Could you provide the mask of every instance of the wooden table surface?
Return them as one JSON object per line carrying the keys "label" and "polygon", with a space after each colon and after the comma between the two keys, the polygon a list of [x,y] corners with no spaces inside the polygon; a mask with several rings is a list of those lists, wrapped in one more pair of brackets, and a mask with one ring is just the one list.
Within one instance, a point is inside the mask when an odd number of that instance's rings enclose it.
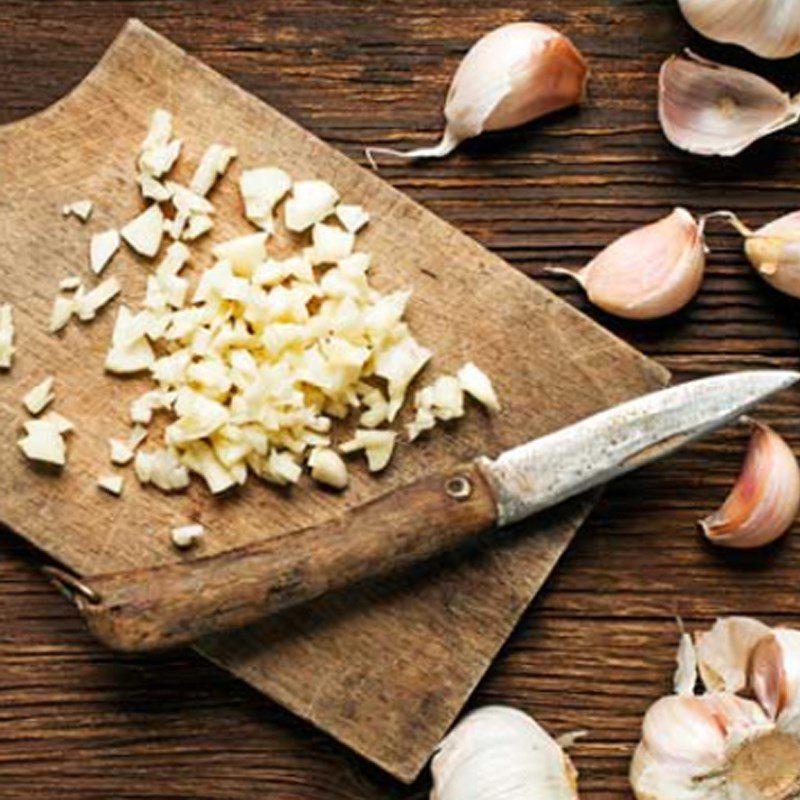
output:
{"label": "wooden table surface", "polygon": [[[782,132],[733,162],[694,159],[669,147],[655,119],[656,74],[663,58],[685,45],[760,71],[793,92],[800,89],[796,63],[764,64],[733,49],[714,46],[688,31],[673,0],[450,1],[272,0],[127,2],[123,0],[0,0],[0,124],[29,115],[61,97],[89,71],[127,17],[135,15],[362,163],[364,144],[411,145],[436,138],[445,87],[460,56],[474,39],[495,25],[536,15],[570,34],[594,67],[589,99],[583,107],[518,131],[473,142],[443,163],[385,165],[384,177],[536,279],[541,280],[668,367],[678,380],[741,368],[798,367],[797,303],[768,290],[746,267],[736,235],[714,224],[708,273],[700,295],[684,313],[659,324],[623,324],[590,309],[572,285],[543,275],[545,265],[579,267],[610,239],[683,203],[698,213],[729,207],[756,225],[799,206],[800,136]],[[0,542],[0,797],[4,800],[111,800],[232,800],[254,796],[303,800],[424,798],[428,779],[403,787],[192,653],[144,659],[113,656],[92,641],[74,612],[39,576],[35,554],[9,535]],[[590,731],[574,750],[584,798],[628,797],[627,766],[644,708],[670,686],[678,614],[690,628],[708,625],[718,615],[745,613],[791,624],[800,614],[800,547],[795,536],[764,552],[740,555],[712,549],[698,538],[693,523],[722,500],[740,465],[746,430],[729,430],[613,486],[480,687],[473,704],[510,703],[532,713],[552,732]],[[796,393],[782,396],[758,413],[799,447]]]}

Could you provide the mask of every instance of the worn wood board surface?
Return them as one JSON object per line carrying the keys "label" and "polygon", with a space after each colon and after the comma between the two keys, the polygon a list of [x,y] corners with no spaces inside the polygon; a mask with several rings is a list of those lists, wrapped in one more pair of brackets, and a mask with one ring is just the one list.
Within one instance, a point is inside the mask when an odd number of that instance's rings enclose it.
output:
{"label": "worn wood board surface", "polygon": [[[689,31],[674,0],[487,0],[479,5],[469,0],[228,0],[0,0],[0,123],[21,119],[59,99],[93,67],[126,18],[135,14],[362,164],[364,144],[415,145],[435,140],[446,84],[461,55],[477,36],[501,22],[534,17],[567,31],[590,59],[594,75],[582,109],[468,145],[445,162],[384,165],[383,177],[667,366],[678,381],[739,368],[798,367],[798,304],[771,291],[748,269],[737,234],[713,225],[708,273],[698,298],[676,318],[652,325],[621,323],[591,309],[573,285],[544,273],[546,265],[578,267],[614,236],[664,213],[680,201],[699,213],[730,206],[754,226],[799,207],[800,129],[785,130],[734,161],[703,160],[676,152],[661,137],[655,117],[656,76],[662,59],[689,43],[697,52],[757,70],[791,92],[799,91],[798,60],[768,64],[731,47],[715,47]],[[254,796],[292,800],[426,800],[430,786],[427,771],[412,787],[403,786],[349,750],[190,651],[152,659],[115,657],[93,642],[74,613],[36,571],[36,555],[15,536],[0,536],[0,798],[58,800],[249,800]],[[734,427],[610,486],[470,700],[470,705],[506,703],[522,707],[556,735],[581,728],[590,731],[572,750],[583,800],[629,799],[627,771],[644,709],[671,686],[678,612],[689,629],[705,628],[719,614],[746,613],[793,626],[800,622],[800,539],[795,532],[776,548],[742,556],[709,548],[696,536],[695,521],[720,502],[739,468],[747,431]],[[778,396],[757,413],[799,447],[798,391]]]}
{"label": "worn wood board surface", "polygon": [[[6,489],[0,498],[0,518],[12,529],[83,576],[180,558],[169,546],[169,528],[192,519],[209,531],[200,552],[208,554],[316,522],[442,465],[500,451],[663,383],[666,372],[438,218],[134,20],[126,26],[101,62],[71,95],[44,112],[0,129],[0,162],[4,176],[0,216],[2,298],[16,308],[18,351],[13,371],[0,379],[0,457]],[[237,165],[212,197],[218,208],[214,233],[196,248],[195,266],[207,265],[211,243],[248,230],[240,214],[235,180],[241,167],[280,164],[298,178],[319,177],[336,184],[346,201],[364,202],[375,219],[360,241],[375,256],[374,281],[385,290],[409,286],[416,290],[408,317],[419,339],[436,350],[433,364],[423,376],[454,369],[471,358],[492,374],[505,409],[496,419],[474,410],[463,423],[437,432],[418,446],[400,446],[390,470],[377,479],[358,470],[351,490],[339,497],[302,484],[287,494],[254,482],[228,498],[211,498],[199,484],[178,498],[139,487],[130,473],[123,500],[99,492],[95,477],[108,471],[108,437],[124,433],[128,404],[147,383],[104,375],[102,365],[114,314],[110,308],[93,325],[73,325],[56,338],[45,330],[58,279],[77,272],[85,276],[89,234],[125,224],[141,207],[133,179],[133,161],[154,107],[171,109],[185,147],[176,177],[187,180],[203,149],[214,141],[233,145],[240,151]],[[413,780],[558,559],[588,509],[588,500],[579,500],[527,524],[497,547],[357,592],[348,592],[237,634],[201,643],[201,652],[403,780]],[[51,372],[56,376],[56,409],[77,424],[68,468],[61,473],[32,469],[17,449],[14,435],[26,417],[19,400],[26,390]],[[121,278],[127,303],[140,300],[148,266],[125,250],[104,274]],[[96,203],[88,225],[59,218],[61,204],[86,196]]]}

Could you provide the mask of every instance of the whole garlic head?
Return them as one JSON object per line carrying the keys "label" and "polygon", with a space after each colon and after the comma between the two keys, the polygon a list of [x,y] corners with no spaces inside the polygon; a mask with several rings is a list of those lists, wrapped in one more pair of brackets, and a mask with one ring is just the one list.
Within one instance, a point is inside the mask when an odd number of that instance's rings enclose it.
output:
{"label": "whole garlic head", "polygon": [[742,617],[719,620],[711,630],[697,637],[697,661],[707,689],[702,695],[664,696],[649,708],[643,722],[642,737],[631,764],[630,779],[636,796],[642,800],[796,800],[800,786],[800,632],[779,628],[771,629],[757,621]]}
{"label": "whole garlic head", "polygon": [[502,706],[487,706],[473,712],[456,725],[443,741],[432,761],[433,788],[430,795],[431,800],[577,800],[577,773],[565,752],[531,717],[519,710]]}
{"label": "whole garlic head", "polygon": [[696,30],[714,41],[739,45],[762,57],[774,59],[787,58],[800,53],[800,5],[789,0],[679,0],[679,4],[686,19]]}

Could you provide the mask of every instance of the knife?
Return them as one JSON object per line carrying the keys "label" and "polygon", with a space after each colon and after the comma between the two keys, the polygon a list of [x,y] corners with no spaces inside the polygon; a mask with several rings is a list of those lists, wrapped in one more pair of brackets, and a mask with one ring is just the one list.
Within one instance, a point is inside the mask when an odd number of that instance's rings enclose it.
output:
{"label": "knife", "polygon": [[391,573],[467,543],[486,532],[505,527],[667,455],[742,415],[764,398],[797,382],[799,372],[777,370],[742,372],[696,380],[632,400],[550,434],[508,450],[495,459],[483,458],[418,480],[322,524],[274,536],[245,547],[175,565],[119,572],[81,579],[58,568],[48,568],[49,575],[73,598],[95,636],[113,649],[127,652],[148,651],[187,644],[203,636],[237,628],[358,582]]}

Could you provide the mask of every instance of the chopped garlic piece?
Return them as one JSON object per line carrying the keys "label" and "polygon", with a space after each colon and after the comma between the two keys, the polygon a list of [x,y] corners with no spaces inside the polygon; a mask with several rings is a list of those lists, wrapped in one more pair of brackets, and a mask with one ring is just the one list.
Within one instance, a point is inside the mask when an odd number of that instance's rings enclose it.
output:
{"label": "chopped garlic piece", "polygon": [[52,310],[49,331],[55,333],[63,329],[68,323],[76,309],[76,303],[73,298],[61,296],[60,295],[55,298]]}
{"label": "chopped garlic piece", "polygon": [[130,410],[130,414],[132,422],[140,425],[149,425],[152,421],[154,412],[158,410],[170,410],[174,404],[175,398],[175,393],[155,390],[145,393],[131,403]]}
{"label": "chopped garlic piece", "polygon": [[128,439],[128,447],[135,451],[148,436],[148,432],[147,428],[139,424],[135,424]]}
{"label": "chopped garlic piece", "polygon": [[97,482],[99,488],[112,495],[118,497],[123,493],[124,483],[123,477],[117,474],[108,474],[100,477]]}
{"label": "chopped garlic piece", "polygon": [[205,196],[211,189],[217,180],[224,175],[233,159],[238,155],[235,149],[218,144],[213,144],[205,151],[189,185],[190,190],[197,194]]}
{"label": "chopped garlic piece", "polygon": [[14,337],[13,312],[10,304],[6,303],[0,306],[0,369],[7,370],[11,368],[15,349],[13,345]]}
{"label": "chopped garlic piece", "polygon": [[145,173],[141,173],[138,177],[138,180],[143,198],[153,200],[159,203],[168,201],[172,197],[172,193],[167,187],[154,177]]}
{"label": "chopped garlic piece", "polygon": [[396,435],[395,431],[357,429],[353,439],[340,445],[341,452],[348,454],[360,450],[364,450],[367,458],[369,471],[374,472],[380,471],[387,466],[391,458],[395,445]]}
{"label": "chopped garlic piece", "polygon": [[172,181],[167,181],[165,185],[167,189],[171,192],[171,199],[177,211],[185,213],[186,215],[199,214],[213,214],[215,210],[214,205],[203,196],[180,184]]}
{"label": "chopped garlic piece", "polygon": [[155,110],[151,116],[150,123],[146,137],[141,146],[141,151],[146,151],[167,144],[172,136],[172,116],[168,111],[159,108]]}
{"label": "chopped garlic piece", "polygon": [[347,257],[352,253],[355,242],[354,234],[324,223],[316,223],[312,230],[312,238],[313,246],[312,250],[314,263],[323,264],[335,263]]}
{"label": "chopped garlic piece", "polygon": [[143,484],[150,483],[165,492],[179,491],[186,488],[189,484],[189,474],[187,468],[179,462],[175,453],[170,450],[158,450],[153,452],[140,451],[136,453],[134,461],[134,470],[138,480]]}
{"label": "chopped garlic piece", "polygon": [[356,233],[368,223],[370,216],[360,205],[354,205],[340,204],[336,206],[335,212],[337,217],[345,229],[352,233]]}
{"label": "chopped garlic piece", "polygon": [[199,524],[193,524],[174,528],[171,530],[171,539],[174,546],[179,549],[187,549],[194,546],[205,534],[205,529],[203,525]]}
{"label": "chopped garlic piece", "polygon": [[25,424],[26,436],[18,441],[18,445],[29,460],[61,466],[66,465],[66,447],[64,439],[60,431],[59,423],[53,420],[30,420]]}
{"label": "chopped garlic piece", "polygon": [[240,179],[240,190],[245,207],[245,217],[259,227],[268,231],[272,230],[272,219],[274,206],[288,193],[292,186],[292,179],[284,170],[274,167],[267,167],[244,171]]}
{"label": "chopped garlic piece", "polygon": [[116,465],[123,466],[129,464],[135,458],[135,449],[128,443],[113,438],[109,440],[111,453],[110,458],[111,462]]}
{"label": "chopped garlic piece", "polygon": [[119,231],[122,237],[135,251],[144,256],[151,258],[156,255],[160,247],[164,231],[164,217],[159,205],[154,203],[126,225]]}
{"label": "chopped garlic piece", "polygon": [[308,459],[311,477],[318,482],[340,490],[347,487],[349,479],[346,465],[339,455],[332,449],[325,447],[316,447],[312,451]]}
{"label": "chopped garlic piece", "polygon": [[226,241],[215,246],[212,251],[215,257],[223,262],[228,262],[235,273],[248,278],[257,266],[266,260],[266,243],[267,235],[263,233],[257,233]]}
{"label": "chopped garlic piece", "polygon": [[489,409],[496,412],[500,411],[500,404],[489,377],[472,362],[468,362],[458,371],[458,380],[463,390]]}
{"label": "chopped garlic piece", "polygon": [[54,399],[53,387],[54,385],[54,376],[49,376],[31,389],[23,398],[23,404],[31,415],[36,416],[40,414]]}
{"label": "chopped garlic piece", "polygon": [[316,223],[321,222],[334,211],[335,206],[339,199],[339,194],[329,183],[319,180],[296,181],[293,188],[291,198],[285,203],[285,220],[287,228],[292,231],[301,232],[306,230]]}
{"label": "chopped garlic piece", "polygon": [[389,385],[389,404],[388,417],[389,421],[393,421],[402,405],[408,386],[429,360],[432,354],[428,349],[418,344],[413,337],[407,334],[381,352],[375,360],[375,374],[386,379]]}
{"label": "chopped garlic piece", "polygon": [[61,434],[69,433],[74,431],[74,425],[70,420],[54,411],[50,411],[42,417],[41,421],[53,423]]}
{"label": "chopped garlic piece", "polygon": [[93,209],[93,203],[89,200],[81,200],[72,203],[66,204],[62,206],[62,215],[65,217],[72,215],[79,219],[80,221],[85,222],[89,219]]}
{"label": "chopped garlic piece", "polygon": [[192,241],[202,236],[208,232],[213,228],[213,221],[210,216],[202,214],[195,214],[190,216],[186,225],[182,233],[181,238],[186,241]]}
{"label": "chopped garlic piece", "polygon": [[83,321],[90,321],[94,319],[98,311],[108,303],[121,291],[121,287],[116,278],[110,278],[103,282],[87,293],[76,295],[76,300],[79,318]]}
{"label": "chopped garlic piece", "polygon": [[81,285],[81,281],[79,277],[75,276],[71,276],[61,280],[59,284],[59,289],[63,291],[73,291],[78,289]]}
{"label": "chopped garlic piece", "polygon": [[120,246],[120,236],[117,230],[111,229],[92,236],[90,244],[90,267],[93,273],[97,275],[101,274],[119,248]]}

